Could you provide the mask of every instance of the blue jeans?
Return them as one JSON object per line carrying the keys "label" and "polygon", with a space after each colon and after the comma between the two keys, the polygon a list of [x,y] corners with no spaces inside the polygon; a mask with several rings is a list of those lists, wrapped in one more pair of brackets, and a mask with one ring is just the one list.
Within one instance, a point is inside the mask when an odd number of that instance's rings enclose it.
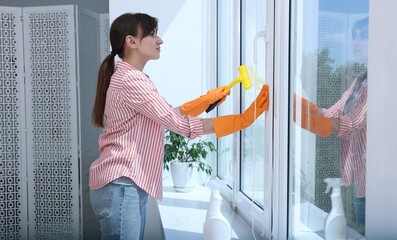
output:
{"label": "blue jeans", "polygon": [[136,185],[133,181],[128,178],[122,177],[97,190],[90,191],[90,198],[92,207],[99,220],[102,234],[102,240],[118,239],[121,240],[125,239],[132,240],[143,239],[145,225],[147,200],[148,194]]}
{"label": "blue jeans", "polygon": [[357,230],[360,234],[365,235],[365,197],[363,198],[359,198],[355,197],[354,200],[355,215],[356,219]]}

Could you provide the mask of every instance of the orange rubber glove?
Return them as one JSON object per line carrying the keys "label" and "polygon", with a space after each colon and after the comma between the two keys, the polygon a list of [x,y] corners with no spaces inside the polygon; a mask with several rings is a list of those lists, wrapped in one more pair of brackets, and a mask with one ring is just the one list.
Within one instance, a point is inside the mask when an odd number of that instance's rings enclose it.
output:
{"label": "orange rubber glove", "polygon": [[241,114],[234,115],[230,115],[218,117],[213,120],[215,135],[219,138],[241,130],[246,128],[252,124],[264,111],[268,109],[269,105],[269,94],[268,85],[265,84],[262,88],[255,101]]}
{"label": "orange rubber glove", "polygon": [[294,93],[294,106],[293,104],[294,110],[294,121],[296,121],[296,104],[300,104],[302,115],[305,114],[317,114],[318,110],[318,109],[317,105],[309,101],[304,98],[301,98],[298,94]]}
{"label": "orange rubber glove", "polygon": [[203,95],[198,98],[188,102],[180,106],[180,110],[183,115],[197,116],[199,115],[206,110],[209,106],[210,105],[220,99],[221,99],[217,105],[219,105],[225,101],[227,95],[230,95],[230,90],[228,90],[224,91],[225,87],[226,86],[222,86],[217,88],[216,88],[207,92],[207,94]]}
{"label": "orange rubber glove", "polygon": [[[331,132],[331,119],[318,114],[318,106],[313,103],[305,99],[294,93],[294,101],[293,108],[294,106],[293,118],[294,122],[295,122],[303,128],[315,134],[325,138],[329,136]],[[296,105],[300,103],[300,108],[297,109],[301,111],[301,118],[299,122],[296,121]]]}

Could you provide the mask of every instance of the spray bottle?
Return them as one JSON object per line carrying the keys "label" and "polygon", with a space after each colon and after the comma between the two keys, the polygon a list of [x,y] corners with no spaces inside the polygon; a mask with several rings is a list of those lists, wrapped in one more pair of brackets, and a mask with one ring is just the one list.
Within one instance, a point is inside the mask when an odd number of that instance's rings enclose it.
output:
{"label": "spray bottle", "polygon": [[219,182],[220,181],[212,180],[207,184],[211,187],[211,195],[209,205],[206,216],[206,219],[203,228],[203,240],[231,240],[231,227],[228,221],[222,214],[221,209],[222,201],[222,197],[218,188]]}
{"label": "spray bottle", "polygon": [[344,184],[341,178],[328,178],[324,180],[327,184],[327,187],[325,193],[328,193],[332,187],[332,191],[331,198],[332,208],[330,212],[327,216],[325,220],[325,227],[324,225],[325,233],[325,240],[335,240],[346,239],[346,230],[347,226],[345,217],[344,212],[341,193],[341,188]]}

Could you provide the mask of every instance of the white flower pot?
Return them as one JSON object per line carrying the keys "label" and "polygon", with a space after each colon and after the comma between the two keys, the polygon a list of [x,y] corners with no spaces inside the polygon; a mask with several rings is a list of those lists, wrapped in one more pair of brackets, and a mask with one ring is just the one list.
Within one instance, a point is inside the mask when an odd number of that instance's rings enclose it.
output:
{"label": "white flower pot", "polygon": [[194,190],[198,183],[198,174],[197,170],[195,166],[193,168],[189,167],[189,163],[185,162],[173,161],[170,164],[170,169],[173,182],[174,185],[174,189],[178,192],[189,192],[193,190]]}

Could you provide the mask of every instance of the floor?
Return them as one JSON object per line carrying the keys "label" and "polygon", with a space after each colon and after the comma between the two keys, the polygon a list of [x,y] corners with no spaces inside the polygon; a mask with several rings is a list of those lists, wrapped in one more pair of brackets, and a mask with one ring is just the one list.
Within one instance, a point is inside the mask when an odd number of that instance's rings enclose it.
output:
{"label": "floor", "polygon": [[[203,240],[203,227],[211,194],[211,190],[207,187],[201,186],[197,186],[192,192],[176,192],[172,185],[172,180],[169,175],[165,175],[163,180],[164,188],[163,187],[164,196],[163,200],[158,202],[159,209],[166,239],[169,240]],[[241,217],[231,210],[230,206],[224,199],[221,209],[222,213],[229,222],[232,228],[232,239],[243,239],[245,240],[254,239],[251,234],[251,227]]]}

